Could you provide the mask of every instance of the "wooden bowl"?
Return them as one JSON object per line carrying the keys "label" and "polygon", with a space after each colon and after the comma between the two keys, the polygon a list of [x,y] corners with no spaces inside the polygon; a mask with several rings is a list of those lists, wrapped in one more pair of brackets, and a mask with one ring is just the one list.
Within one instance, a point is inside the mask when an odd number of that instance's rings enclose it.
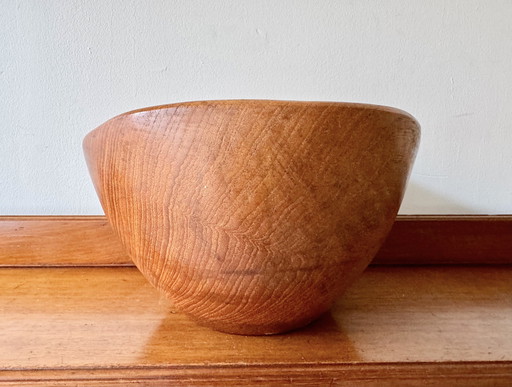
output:
{"label": "wooden bowl", "polygon": [[397,109],[363,104],[253,100],[235,100],[182,103],[136,110],[113,118],[87,135],[83,143],[89,169],[106,215],[134,262],[146,278],[172,300],[177,308],[201,324],[222,331],[239,334],[273,334],[304,326],[328,310],[334,301],[367,266],[383,242],[395,219],[419,141],[419,125],[411,115]]}

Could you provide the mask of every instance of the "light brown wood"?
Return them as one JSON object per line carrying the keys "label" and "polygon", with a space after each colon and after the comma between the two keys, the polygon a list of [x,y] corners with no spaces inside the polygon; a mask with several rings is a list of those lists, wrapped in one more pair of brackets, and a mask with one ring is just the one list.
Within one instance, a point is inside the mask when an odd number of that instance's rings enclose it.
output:
{"label": "light brown wood", "polygon": [[135,268],[0,268],[0,385],[64,385],[122,386],[131,383],[155,386],[172,385],[278,385],[293,384],[308,386],[328,385],[351,386],[510,386],[512,378],[512,266],[373,266],[339,299],[332,310],[310,326],[284,335],[261,337],[228,335],[198,326],[180,313],[144,279]]}
{"label": "light brown wood", "polygon": [[[512,264],[512,215],[491,216],[485,215],[419,215],[413,216],[399,215],[396,220],[388,237],[371,264]],[[0,216],[0,266],[16,267],[35,266],[132,266],[133,262],[127,255],[104,216]]]}
{"label": "light brown wood", "polygon": [[120,115],[91,132],[83,142],[90,172],[106,214],[135,264],[152,284],[166,293],[178,308],[202,324],[223,331],[241,334],[274,334],[305,325],[329,309],[333,302],[367,266],[383,242],[395,219],[419,139],[419,126],[412,116],[396,109],[360,104],[241,100],[185,103],[144,109]]}
{"label": "light brown wood", "polygon": [[2,216],[0,220],[0,266],[78,266],[133,265],[117,237],[113,233],[110,225],[104,216]]}

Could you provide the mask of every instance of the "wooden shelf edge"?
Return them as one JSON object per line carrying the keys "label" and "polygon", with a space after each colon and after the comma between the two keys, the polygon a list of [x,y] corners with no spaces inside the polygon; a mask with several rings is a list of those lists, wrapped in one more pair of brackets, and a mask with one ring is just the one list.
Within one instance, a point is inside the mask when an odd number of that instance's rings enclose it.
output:
{"label": "wooden shelf edge", "polygon": [[500,362],[443,362],[421,363],[377,363],[345,364],[291,364],[261,365],[255,364],[164,366],[155,366],[100,368],[86,367],[61,369],[19,370],[0,370],[0,385],[57,385],[76,385],[115,386],[130,383],[142,383],[149,386],[156,386],[171,382],[178,385],[238,385],[242,382],[246,385],[269,385],[274,386],[291,384],[295,381],[300,381],[300,385],[362,385],[399,386],[403,383],[409,386],[436,383],[453,386],[465,386],[484,382],[485,385],[502,386],[509,386],[512,379],[512,361]]}
{"label": "wooden shelf edge", "polygon": [[332,385],[341,386],[510,386],[512,382],[512,349],[510,296],[512,292],[512,265],[394,266],[371,266],[323,318],[302,329],[282,335],[258,337],[228,335],[201,327],[180,313],[148,283],[135,268],[82,268],[52,269],[0,268],[0,296],[0,344],[0,386],[120,386],[133,384],[151,386],[173,385],[202,386],[258,385],[277,386],[294,384],[304,386]]}
{"label": "wooden shelf edge", "polygon": [[[512,264],[512,215],[400,215],[397,219],[388,238],[374,260],[376,264]],[[0,216],[0,266],[36,266],[128,266],[132,264],[104,216]]]}

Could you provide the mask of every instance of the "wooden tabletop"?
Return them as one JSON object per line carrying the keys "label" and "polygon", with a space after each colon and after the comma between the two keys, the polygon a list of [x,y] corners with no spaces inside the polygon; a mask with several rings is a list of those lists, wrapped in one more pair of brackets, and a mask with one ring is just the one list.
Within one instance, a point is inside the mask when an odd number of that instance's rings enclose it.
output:
{"label": "wooden tabletop", "polygon": [[171,304],[149,285],[135,268],[0,268],[0,385],[124,385],[130,382],[157,386],[169,384],[196,385],[279,385],[290,383],[305,385],[415,385],[512,385],[512,265],[475,266],[372,266],[326,316],[307,328],[287,334],[267,337],[233,336],[200,327],[181,314],[174,312]]}

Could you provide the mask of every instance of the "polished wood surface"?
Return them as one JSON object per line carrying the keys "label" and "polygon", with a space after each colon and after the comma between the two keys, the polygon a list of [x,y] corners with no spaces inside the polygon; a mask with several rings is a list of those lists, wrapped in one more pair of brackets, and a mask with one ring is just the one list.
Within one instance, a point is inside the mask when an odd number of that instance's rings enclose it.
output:
{"label": "polished wood surface", "polygon": [[131,383],[155,386],[172,385],[278,385],[293,384],[308,386],[329,385],[352,386],[511,386],[512,379],[512,266],[489,265],[481,266],[371,266],[335,305],[332,310],[310,326],[287,334],[263,337],[229,335],[201,327],[175,311],[173,306],[150,285],[135,268],[0,268],[0,385],[80,385],[119,386]]}
{"label": "polished wood surface", "polygon": [[[377,264],[512,264],[512,215],[491,216],[483,215],[419,215],[413,216],[399,215],[396,220],[388,237],[372,263]],[[104,216],[0,216],[0,267],[51,266],[132,266],[133,262],[129,258]]]}
{"label": "polished wood surface", "polygon": [[377,264],[401,264],[405,263],[422,264],[508,264],[512,263],[512,216],[508,215],[487,216],[483,215],[418,215],[414,216],[399,217],[386,241],[373,262]]}
{"label": "polished wood surface", "polygon": [[88,134],[84,140],[84,150],[91,175],[106,215],[133,261],[150,283],[167,294],[178,308],[201,324],[230,333],[263,335],[284,332],[307,324],[329,309],[334,301],[371,261],[391,228],[396,216],[419,141],[419,125],[409,114],[393,108],[346,103],[246,100],[192,102],[142,109],[117,116]]}
{"label": "polished wood surface", "polygon": [[82,266],[133,265],[118,239],[113,233],[105,216],[1,216],[0,221],[0,266]]}

